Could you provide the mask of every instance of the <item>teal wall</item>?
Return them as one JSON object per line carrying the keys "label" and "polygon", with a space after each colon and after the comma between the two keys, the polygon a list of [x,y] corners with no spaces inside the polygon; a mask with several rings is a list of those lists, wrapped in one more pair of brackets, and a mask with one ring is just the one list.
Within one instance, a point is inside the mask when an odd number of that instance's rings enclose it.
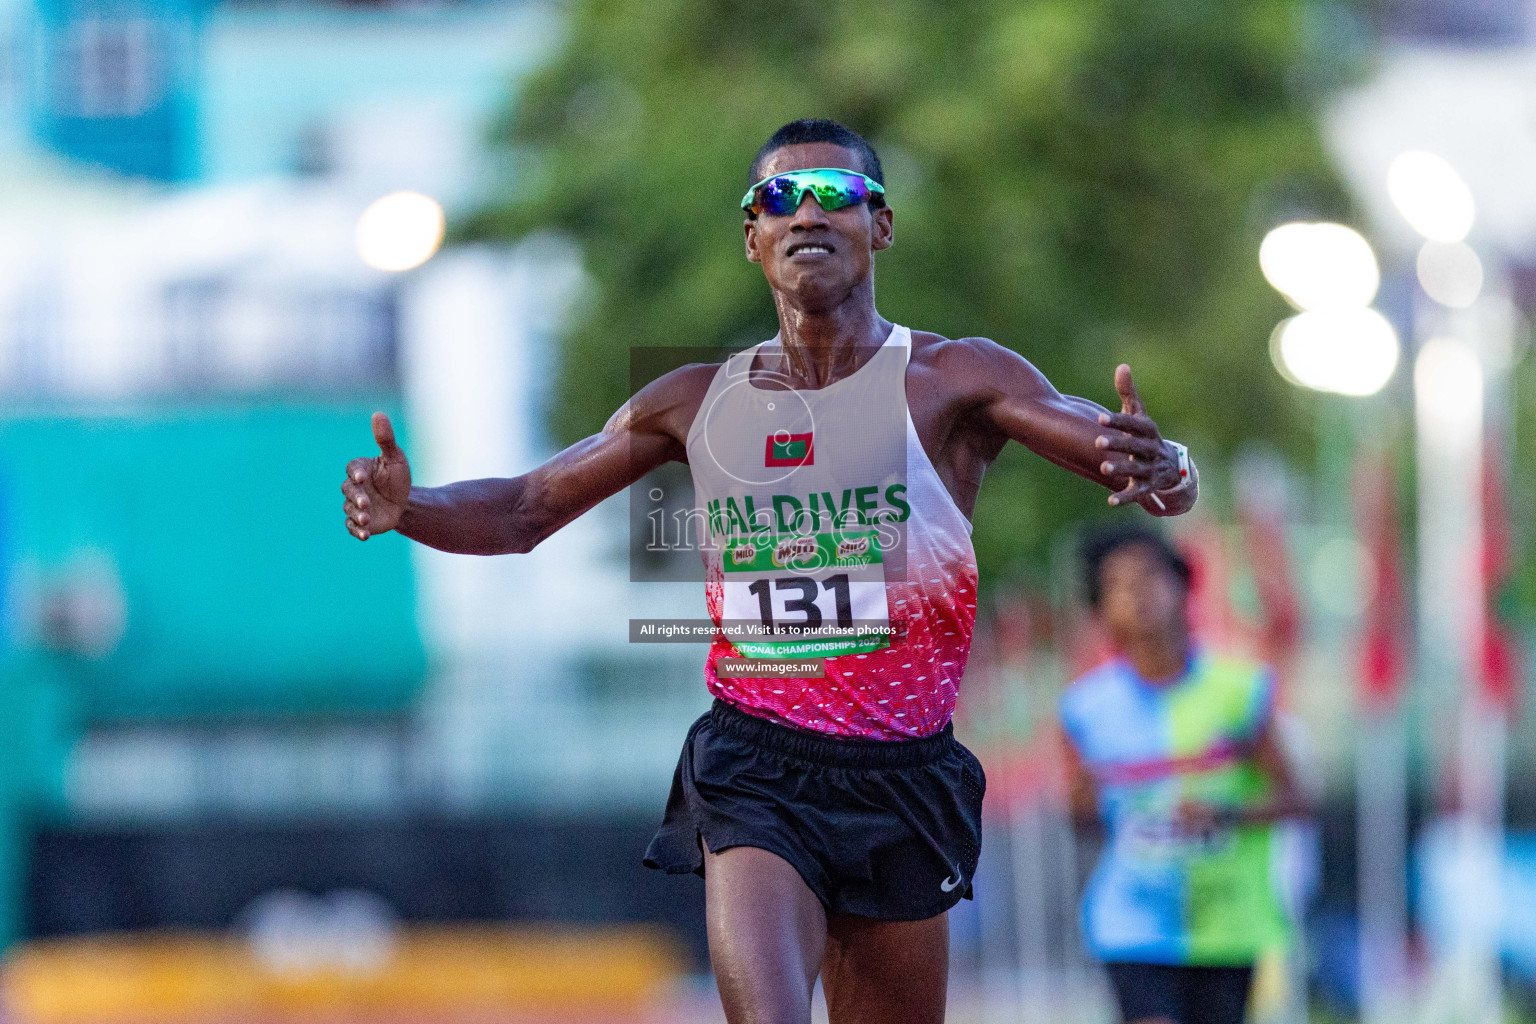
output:
{"label": "teal wall", "polygon": [[375,404],[341,403],[327,406],[266,404],[0,417],[0,484],[9,513],[8,541],[14,576],[42,594],[68,576],[70,565],[105,554],[116,565],[126,599],[126,628],[116,649],[100,657],[40,655],[37,638],[18,637],[21,658],[41,656],[60,663],[86,720],[376,713],[400,710],[417,694],[426,670],[425,655],[415,616],[413,577],[406,542],[393,534],[360,545],[344,530],[339,487],[346,460],[373,450],[368,417]]}
{"label": "teal wall", "polygon": [[[201,25],[208,4],[203,0],[37,0],[38,46],[30,56],[39,62],[32,79],[38,92],[32,101],[34,129],[40,139],[55,151],[73,159],[138,177],[167,181],[185,181],[198,173],[196,89]],[[135,109],[83,110],[77,98],[79,77],[74,56],[84,24],[89,22],[115,33],[130,25],[143,43],[148,64],[145,97]]]}
{"label": "teal wall", "polygon": [[238,181],[293,172],[305,133],[319,128],[344,126],[347,116],[403,104],[408,109],[427,103],[479,130],[506,106],[509,88],[557,46],[562,21],[553,6],[518,2],[446,5],[213,4],[203,33],[198,91],[198,138],[202,177],[212,181]]}

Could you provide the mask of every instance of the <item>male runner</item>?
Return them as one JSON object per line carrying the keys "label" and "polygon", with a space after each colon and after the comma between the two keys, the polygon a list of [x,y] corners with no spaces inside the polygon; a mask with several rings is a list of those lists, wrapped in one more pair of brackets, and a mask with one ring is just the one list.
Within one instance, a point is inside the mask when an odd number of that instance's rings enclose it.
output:
{"label": "male runner", "polygon": [[1275,732],[1273,673],[1265,666],[1204,651],[1191,642],[1187,613],[1190,567],[1165,539],[1145,529],[1123,528],[1090,533],[1083,545],[1086,592],[1118,655],[1073,683],[1060,702],[1074,806],[1078,820],[1100,819],[1107,830],[1106,847],[1085,896],[1083,916],[1087,941],[1105,965],[1127,1024],[1239,1024],[1244,1019],[1255,963],[1262,953],[1285,943],[1288,926],[1272,873],[1272,822],[1308,812]]}
{"label": "male runner", "polygon": [[1136,502],[1158,515],[1184,512],[1196,501],[1196,477],[1183,449],[1161,438],[1123,365],[1114,374],[1121,412],[1061,394],[1023,357],[984,338],[954,340],[893,325],[874,304],[874,254],[893,244],[893,223],[877,155],[859,135],[833,122],[803,119],[775,132],[753,160],[744,226],[746,258],[762,265],[780,318],[779,336],[720,365],[683,366],[641,389],[599,432],[522,476],[415,488],[386,416],[372,418],[380,455],[349,462],[344,490],[347,529],[360,540],[393,529],[440,550],[476,554],[524,553],[590,508],[669,460],[689,463],[708,536],[704,549],[707,605],[715,621],[761,616],[765,624],[853,623],[873,631],[826,644],[823,671],[792,678],[732,675],[726,662],[774,649],[716,637],[704,671],[716,705],[688,734],[661,832],[646,855],[653,867],[704,874],[710,955],[731,1024],[808,1022],[814,983],[821,975],[832,1021],[919,1024],[943,1020],[948,950],[946,910],[968,892],[979,849],[983,772],[949,726],[975,615],[976,574],[969,519],[985,469],[1011,438],[1075,473],[1111,488],[1110,505]]}

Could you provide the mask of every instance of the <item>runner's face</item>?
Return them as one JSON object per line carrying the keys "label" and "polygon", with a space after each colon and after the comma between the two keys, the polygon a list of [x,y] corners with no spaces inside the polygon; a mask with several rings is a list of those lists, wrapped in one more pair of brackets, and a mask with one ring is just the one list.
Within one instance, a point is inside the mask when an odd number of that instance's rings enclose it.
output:
{"label": "runner's face", "polygon": [[1125,648],[1149,642],[1160,644],[1178,640],[1186,629],[1187,593],[1182,580],[1145,544],[1135,544],[1113,551],[1100,565],[1101,600],[1100,613],[1112,640],[1118,647]]}
{"label": "runner's face", "polygon": [[[872,208],[866,201],[829,212],[824,210],[808,190],[795,214],[775,215],[765,213],[745,221],[746,258],[761,263],[770,286],[803,310],[814,311],[833,308],[873,274],[873,251],[888,248],[893,240],[893,214],[888,207]],[[785,146],[773,152],[760,168],[760,177],[809,168],[834,167],[862,170],[857,153],[828,142]]]}

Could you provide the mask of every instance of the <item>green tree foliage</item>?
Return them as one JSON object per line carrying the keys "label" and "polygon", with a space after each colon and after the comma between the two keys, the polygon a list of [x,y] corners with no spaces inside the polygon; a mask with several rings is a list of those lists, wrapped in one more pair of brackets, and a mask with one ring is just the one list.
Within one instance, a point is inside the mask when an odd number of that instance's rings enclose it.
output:
{"label": "green tree foliage", "polygon": [[[1305,0],[1004,0],[958,4],[935,0],[711,0],[589,0],[573,4],[567,44],[520,96],[498,135],[515,171],[507,203],[484,210],[466,228],[471,236],[507,238],[550,227],[578,241],[595,290],[564,348],[555,430],[567,442],[596,430],[628,394],[629,346],[741,345],[774,335],[777,321],[760,270],[743,259],[738,201],[757,146],[780,124],[801,116],[832,116],[866,135],[882,153],[897,229],[897,245],[878,259],[879,308],[889,319],[952,336],[988,336],[1025,354],[1063,390],[1113,403],[1112,368],[1127,360],[1167,434],[1199,445],[1203,465],[1214,466],[1241,441],[1258,438],[1295,452],[1305,418],[1267,360],[1267,335],[1286,310],[1257,273],[1257,242],[1281,214],[1335,212],[1339,201],[1306,98],[1320,60],[1318,9]],[[984,487],[975,537],[985,573],[1039,566],[1051,539],[1067,522],[1104,511],[1105,493],[1017,449],[998,462]]]}

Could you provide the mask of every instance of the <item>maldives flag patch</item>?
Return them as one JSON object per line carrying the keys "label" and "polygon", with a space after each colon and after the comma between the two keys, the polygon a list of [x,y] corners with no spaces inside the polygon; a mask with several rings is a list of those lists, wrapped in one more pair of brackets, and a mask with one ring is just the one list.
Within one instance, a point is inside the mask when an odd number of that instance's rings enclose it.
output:
{"label": "maldives flag patch", "polygon": [[781,433],[767,436],[765,450],[765,467],[794,467],[814,464],[814,453],[812,433],[787,434]]}

